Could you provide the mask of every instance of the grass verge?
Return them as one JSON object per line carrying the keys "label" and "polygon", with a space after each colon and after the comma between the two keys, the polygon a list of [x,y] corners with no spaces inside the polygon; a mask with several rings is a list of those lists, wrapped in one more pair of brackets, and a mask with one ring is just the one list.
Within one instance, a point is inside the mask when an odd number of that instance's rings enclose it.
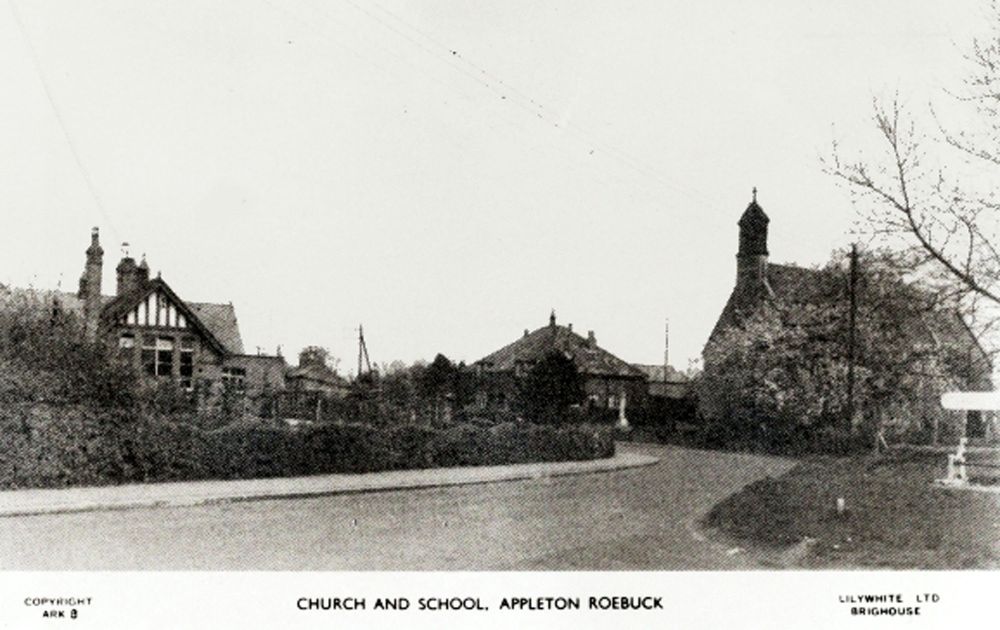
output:
{"label": "grass verge", "polygon": [[[715,506],[705,518],[703,524],[761,554],[771,565],[816,568],[974,569],[1000,567],[1000,494],[933,487],[932,480],[945,476],[945,455],[928,453],[896,452],[883,457],[808,458],[780,478],[766,478],[751,484]],[[837,514],[837,498],[845,499],[846,512]],[[797,547],[805,553],[788,553]]]}

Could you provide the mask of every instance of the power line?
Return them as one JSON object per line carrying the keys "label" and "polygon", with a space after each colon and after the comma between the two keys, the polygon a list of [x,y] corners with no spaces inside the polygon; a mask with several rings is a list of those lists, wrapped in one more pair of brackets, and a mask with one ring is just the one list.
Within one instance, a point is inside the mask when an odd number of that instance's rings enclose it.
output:
{"label": "power line", "polygon": [[[617,159],[622,164],[668,189],[681,194],[698,203],[719,209],[718,204],[701,193],[667,180],[653,169],[649,168],[625,151],[596,137],[595,135],[575,124],[565,121],[560,122],[555,112],[538,100],[523,92],[469,59],[459,51],[447,45],[376,2],[371,3],[387,15],[429,42],[444,55],[445,63],[473,79],[513,104],[522,108],[557,128],[568,130],[587,140],[590,145]],[[387,28],[426,51],[434,55],[433,51],[372,13],[353,0],[343,1]],[[466,72],[449,63],[452,59],[460,61],[473,69],[473,73]],[[501,84],[505,90],[514,95],[523,102],[518,103],[516,99],[508,99],[496,87]]]}
{"label": "power line", "polygon": [[15,4],[14,0],[7,0],[9,5],[14,21],[24,40],[35,70],[51,108],[65,139],[68,147],[88,190],[92,197],[103,219],[117,240],[119,236],[114,224],[106,210],[90,175],[84,164],[64,118],[57,104],[42,67],[39,57]]}

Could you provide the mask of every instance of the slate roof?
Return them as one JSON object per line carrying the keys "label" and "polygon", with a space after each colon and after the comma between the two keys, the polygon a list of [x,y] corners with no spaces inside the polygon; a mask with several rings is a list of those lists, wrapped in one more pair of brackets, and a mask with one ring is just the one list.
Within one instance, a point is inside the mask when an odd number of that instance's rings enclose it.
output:
{"label": "slate roof", "polygon": [[336,386],[347,386],[348,382],[342,377],[335,373],[331,369],[316,365],[308,365],[304,367],[295,367],[288,370],[286,374],[288,379],[303,379]]}
{"label": "slate roof", "polygon": [[549,325],[538,329],[477,361],[485,369],[493,371],[513,371],[517,364],[532,364],[540,360],[553,351],[564,353],[573,360],[581,374],[593,376],[609,376],[644,379],[644,372],[577,334],[567,327],[551,323]]}
{"label": "slate roof", "polygon": [[211,333],[218,339],[230,354],[244,354],[244,348],[233,304],[222,304],[187,302],[186,304]]}
{"label": "slate roof", "polygon": [[784,264],[774,264],[768,263],[767,279],[770,286],[775,295],[785,302],[806,304],[815,302],[843,293],[846,287],[843,280],[834,274],[818,269],[813,269]]}
{"label": "slate roof", "polygon": [[687,376],[677,370],[672,366],[665,366],[661,364],[633,364],[634,367],[644,372],[647,376],[650,382],[658,382],[685,383],[690,380]]}
{"label": "slate roof", "polygon": [[[846,296],[847,288],[843,278],[821,269],[814,269],[785,264],[767,263],[767,281],[771,291],[771,299],[788,304],[802,305],[833,300],[839,295]],[[935,310],[927,313],[912,325],[907,332],[914,343],[932,345],[951,344],[966,352],[987,371],[991,370],[989,356],[975,335],[969,328],[959,313],[947,310]],[[737,296],[734,289],[710,336],[710,340],[725,328],[736,323],[739,317],[736,311]]]}
{"label": "slate roof", "polygon": [[[187,307],[206,331],[230,354],[244,354],[244,349],[234,309],[231,304],[195,303],[176,298],[179,303]],[[61,310],[82,317],[83,313],[83,300],[74,293],[56,290],[13,288],[2,287],[0,291],[0,300],[8,302],[20,301],[27,305],[48,308],[57,303]],[[119,296],[101,295],[104,316],[129,309],[145,295],[156,288],[165,288],[172,296],[173,293],[160,278],[149,281],[142,289],[129,295]]]}

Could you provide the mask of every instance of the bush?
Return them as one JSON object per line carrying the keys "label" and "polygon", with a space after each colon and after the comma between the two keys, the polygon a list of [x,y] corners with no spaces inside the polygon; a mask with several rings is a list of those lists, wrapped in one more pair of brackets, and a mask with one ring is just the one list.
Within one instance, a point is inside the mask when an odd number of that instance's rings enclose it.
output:
{"label": "bush", "polygon": [[473,424],[462,423],[448,428],[438,432],[434,442],[435,460],[436,464],[443,467],[479,465],[493,463],[490,436],[483,427]]}
{"label": "bush", "polygon": [[554,426],[525,423],[507,423],[488,428],[462,423],[442,429],[411,425],[380,429],[360,424],[289,427],[285,423],[242,420],[214,430],[204,430],[195,423],[196,415],[137,415],[121,410],[97,410],[87,407],[25,404],[0,407],[0,488],[53,487],[203,479],[241,479],[339,473],[355,473],[447,466],[474,466],[549,461],[584,460],[613,456],[614,446],[611,427],[591,425]]}
{"label": "bush", "polygon": [[386,430],[387,445],[389,453],[388,469],[417,469],[434,467],[436,463],[435,440],[439,432],[430,428],[416,425],[403,425]]}

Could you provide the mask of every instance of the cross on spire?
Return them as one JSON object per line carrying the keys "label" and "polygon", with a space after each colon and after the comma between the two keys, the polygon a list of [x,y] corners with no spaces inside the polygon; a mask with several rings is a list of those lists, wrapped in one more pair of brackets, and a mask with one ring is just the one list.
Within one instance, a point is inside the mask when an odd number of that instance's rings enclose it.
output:
{"label": "cross on spire", "polygon": [[757,188],[755,185],[752,190],[753,200],[753,202],[756,202],[757,198]]}

